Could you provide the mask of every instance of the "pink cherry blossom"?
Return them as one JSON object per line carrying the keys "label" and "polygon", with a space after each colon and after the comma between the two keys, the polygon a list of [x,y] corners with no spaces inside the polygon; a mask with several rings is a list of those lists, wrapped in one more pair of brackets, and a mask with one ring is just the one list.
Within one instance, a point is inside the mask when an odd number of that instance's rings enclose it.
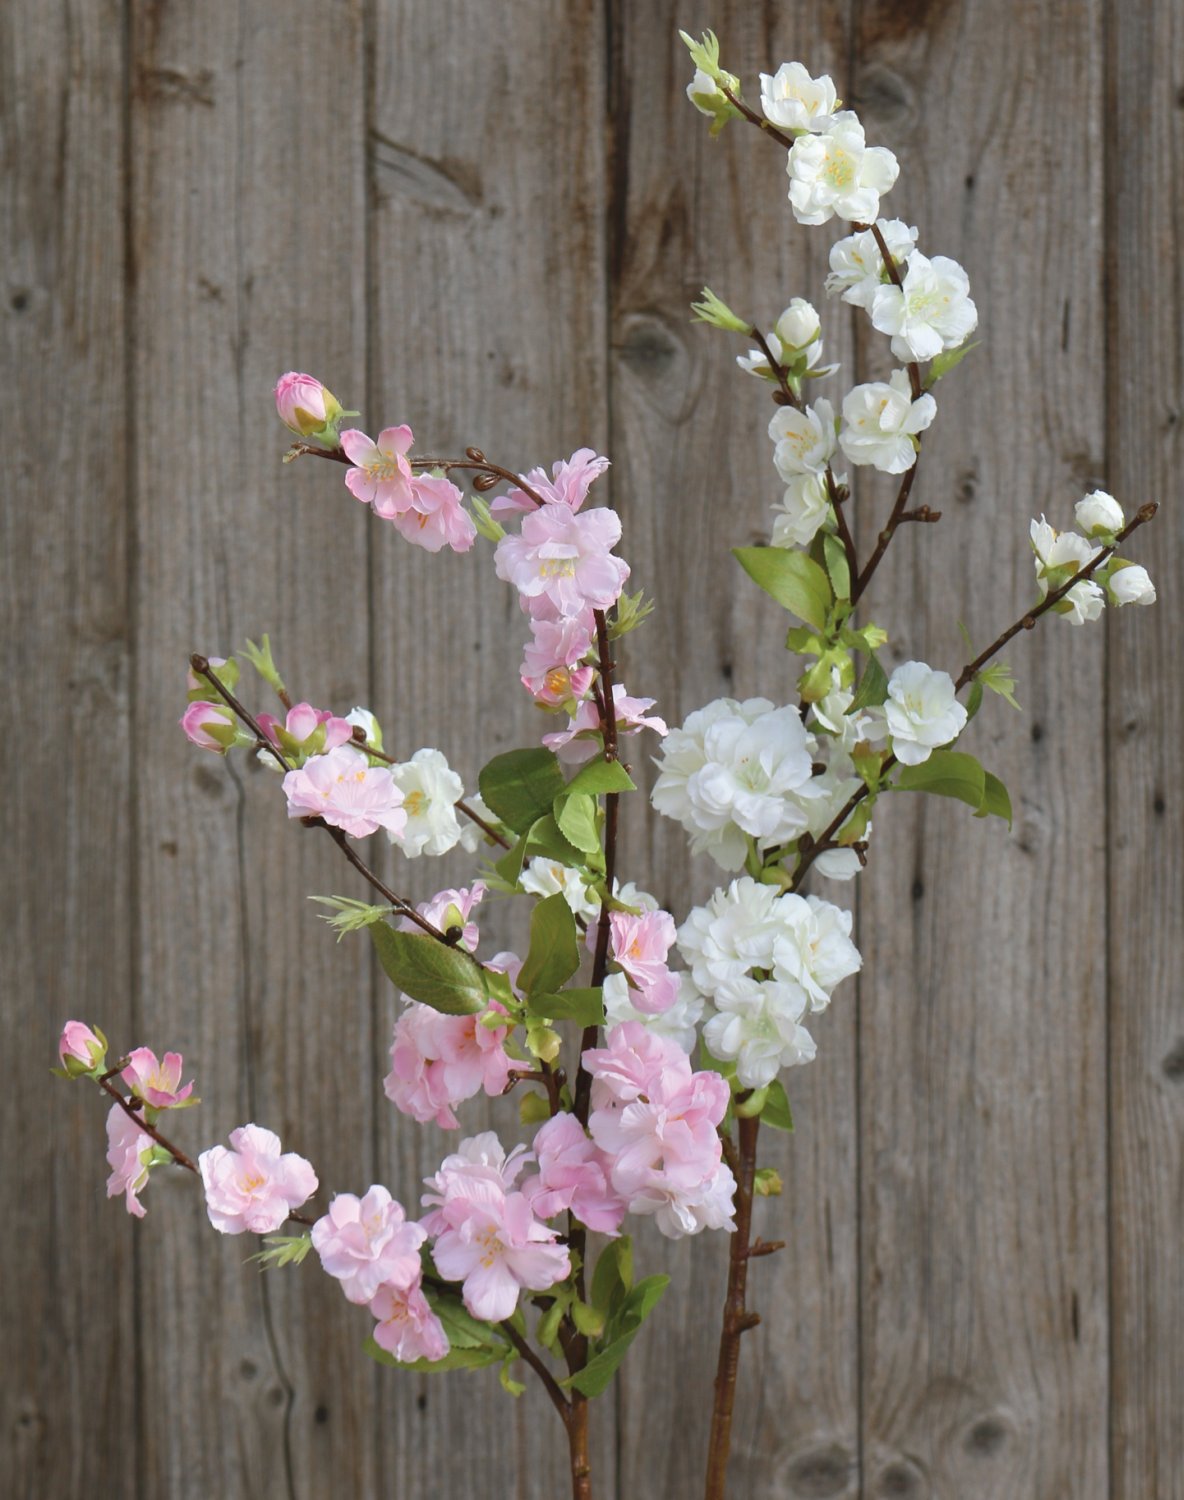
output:
{"label": "pink cherry blossom", "polygon": [[182,1057],[179,1053],[171,1052],[165,1054],[163,1061],[159,1061],[154,1051],[146,1047],[140,1047],[129,1053],[128,1064],[122,1071],[121,1078],[133,1093],[155,1109],[166,1109],[178,1106],[190,1097],[193,1087],[192,1081],[180,1088]]}
{"label": "pink cherry blossom", "polygon": [[83,1070],[93,1070],[101,1064],[106,1052],[106,1042],[93,1030],[79,1020],[70,1020],[65,1023],[59,1041],[59,1056],[63,1066],[68,1068],[71,1060],[83,1066]]}
{"label": "pink cherry blossom", "polygon": [[551,503],[524,517],[520,535],[508,534],[499,542],[494,556],[497,576],[514,585],[526,601],[544,597],[560,615],[579,615],[588,608],[607,609],[616,601],[629,575],[629,565],[610,554],[621,534],[620,518],[612,510],[596,509],[576,515],[565,505]]}
{"label": "pink cherry blossom", "polygon": [[317,1189],[318,1179],[308,1160],[294,1153],[283,1153],[279,1136],[252,1123],[230,1132],[231,1151],[219,1145],[201,1153],[198,1164],[205,1191],[208,1215],[213,1226],[224,1234],[271,1233],[282,1225],[292,1210],[304,1203]]}
{"label": "pink cherry blossom", "polygon": [[630,984],[630,1000],[637,1010],[653,1015],[664,1013],[678,1001],[679,977],[666,966],[666,957],[677,936],[673,918],[663,910],[644,912],[638,915],[617,911],[610,913],[610,934],[613,958],[624,972]]}
{"label": "pink cherry blossom", "polygon": [[370,1310],[378,1322],[373,1335],[376,1344],[402,1362],[409,1363],[422,1359],[431,1362],[442,1360],[449,1351],[449,1343],[442,1324],[431,1308],[418,1281],[414,1286],[404,1289],[389,1285],[381,1286],[370,1303]]}
{"label": "pink cherry blossom", "polygon": [[411,467],[405,455],[413,444],[413,433],[407,425],[384,428],[375,442],[358,429],[348,429],[341,432],[340,443],[352,465],[346,472],[345,483],[357,499],[372,506],[378,516],[390,519],[411,508],[414,498]]}
{"label": "pink cherry blossom", "polygon": [[497,1323],[513,1314],[521,1288],[539,1292],[567,1278],[571,1270],[569,1252],[534,1214],[526,1195],[510,1187],[527,1159],[519,1147],[507,1156],[495,1135],[488,1132],[461,1143],[459,1152],[445,1159],[437,1173],[426,1182],[435,1192],[424,1196],[423,1203],[437,1206],[422,1224],[436,1238],[432,1257],[442,1278],[463,1283],[463,1303],[474,1317]]}
{"label": "pink cherry blossom", "polygon": [[107,1117],[106,1127],[108,1143],[107,1160],[113,1170],[107,1181],[107,1194],[109,1198],[123,1192],[128,1213],[143,1218],[146,1212],[138,1197],[148,1181],[149,1169],[145,1162],[146,1155],[153,1149],[154,1142],[125,1111],[119,1104],[114,1104]]}
{"label": "pink cherry blossom", "polygon": [[356,837],[368,836],[381,826],[397,837],[406,825],[407,816],[402,807],[403,795],[386,767],[370,767],[365,752],[348,745],[341,745],[325,754],[311,757],[303,767],[288,772],[282,780],[290,818],[319,816],[328,824]]}
{"label": "pink cherry blossom", "polygon": [[546,1220],[570,1210],[579,1221],[595,1232],[616,1235],[625,1211],[625,1203],[610,1185],[611,1165],[572,1113],[561,1112],[545,1123],[535,1136],[533,1147],[539,1166],[539,1173],[523,1182],[522,1189],[537,1217]]}
{"label": "pink cherry blossom", "polygon": [[673,1237],[711,1227],[731,1226],[731,1191],[717,1128],[727,1109],[730,1093],[727,1082],[715,1072],[692,1072],[688,1058],[676,1044],[647,1031],[640,1023],[627,1022],[610,1030],[605,1048],[585,1051],[583,1061],[594,1078],[589,1133],[611,1162],[611,1185],[626,1201],[630,1212],[654,1215],[660,1231]]}
{"label": "pink cherry blossom", "polygon": [[[603,728],[598,707],[593,699],[579,705],[566,730],[544,735],[542,743],[557,754],[560,760],[567,764],[579,764],[592,758],[603,747]],[[652,729],[660,736],[666,736],[667,726],[660,717],[646,715],[656,700],[649,698],[633,698],[628,695],[623,684],[616,683],[613,689],[617,736],[639,733],[642,728]]]}
{"label": "pink cherry blossom", "polygon": [[592,649],[595,628],[591,609],[579,614],[551,620],[531,619],[532,641],[526,645],[520,673],[523,684],[540,704],[557,706],[583,698],[588,691],[594,672],[592,667],[579,665]]}
{"label": "pink cherry blossom", "polygon": [[411,479],[412,505],[389,517],[397,530],[410,542],[434,554],[446,546],[459,553],[468,552],[477,536],[475,524],[463,506],[461,491],[446,478],[429,476]]}
{"label": "pink cherry blossom", "polygon": [[323,429],[332,418],[340,414],[340,404],[314,376],[297,372],[289,372],[280,377],[275,389],[275,398],[278,415],[286,427],[301,436],[309,436]]}
{"label": "pink cherry blossom", "polygon": [[[391,1050],[391,1071],[384,1080],[384,1091],[400,1111],[422,1123],[434,1120],[441,1128],[456,1129],[459,1125],[453,1107],[483,1091],[492,1098],[504,1092],[513,1063],[503,1047],[508,1028],[483,1026],[480,1016],[447,1016],[424,1004],[410,1003],[396,1022]],[[503,1015],[502,1008],[494,1002],[489,1009]]]}
{"label": "pink cherry blossom", "polygon": [[[582,507],[591,483],[609,467],[609,459],[596,455],[593,449],[580,448],[567,460],[555,462],[550,477],[543,468],[534,468],[525,477],[532,490],[546,503],[566,504],[574,513]],[[493,500],[490,506],[491,512],[496,515],[519,512],[527,512],[536,508],[536,502],[520,489],[515,488]]]}
{"label": "pink cherry blossom", "polygon": [[418,1284],[421,1276],[420,1248],[427,1234],[418,1223],[407,1222],[404,1209],[382,1185],[373,1185],[362,1199],[350,1194],[335,1194],[327,1213],[314,1224],[310,1235],[326,1272],[340,1280],[348,1301],[368,1304],[383,1284],[405,1291]]}
{"label": "pink cherry blossom", "polygon": [[[462,925],[461,945],[471,952],[476,950],[479,940],[479,931],[476,923],[468,920],[486,894],[487,887],[484,881],[476,881],[470,888],[450,888],[439,892],[427,902],[417,905],[418,913],[434,925],[443,929],[453,925]],[[415,925],[405,918],[401,925],[404,930],[415,930]]]}
{"label": "pink cherry blossom", "polygon": [[223,705],[201,700],[190,703],[178,723],[189,740],[198,747],[224,755],[232,746],[236,737],[236,729],[234,717],[230,710]]}
{"label": "pink cherry blossom", "polygon": [[308,753],[313,748],[307,744],[319,729],[323,729],[325,739],[316,746],[316,753],[325,753],[352,741],[353,726],[345,719],[333,715],[331,711],[318,709],[305,701],[290,707],[282,723],[275,715],[260,713],[257,721],[271,743],[281,750]]}

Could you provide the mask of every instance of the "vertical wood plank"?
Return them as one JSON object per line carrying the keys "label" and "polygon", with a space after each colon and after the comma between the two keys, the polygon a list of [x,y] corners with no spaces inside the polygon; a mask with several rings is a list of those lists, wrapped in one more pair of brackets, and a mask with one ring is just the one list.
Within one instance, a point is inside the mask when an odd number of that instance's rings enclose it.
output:
{"label": "vertical wood plank", "polygon": [[2,1004],[6,1053],[0,1129],[6,1148],[0,1321],[6,1345],[0,1393],[5,1491],[17,1500],[80,1496],[97,1472],[112,1498],[137,1495],[135,1467],[127,1442],[136,1420],[133,1224],[104,1196],[105,1113],[92,1085],[69,1086],[50,1077],[61,1022],[78,1015],[122,1038],[129,1024],[132,894],[129,827],[129,636],[124,475],[126,451],[122,26],[119,5],[21,2],[0,11],[0,384],[6,396],[5,502],[0,515],[0,584],[9,722],[0,828],[4,913]]}
{"label": "vertical wood plank", "polygon": [[[343,713],[367,696],[368,642],[364,540],[338,523],[322,467],[279,464],[287,439],[275,418],[269,390],[285,368],[309,368],[345,394],[365,370],[363,56],[360,4],[137,3],[132,6],[135,301],[136,749],[141,927],[138,1022],[145,1041],[180,1047],[197,1070],[203,1106],[177,1123],[184,1141],[207,1146],[252,1118],[315,1162],[324,1191],[366,1188],[372,1155],[371,1028],[368,969],[362,945],[336,947],[305,897],[354,887],[330,841],[288,822],[277,778],[241,756],[230,769],[189,747],[176,728],[185,660],[194,648],[221,655],[267,629],[294,692]],[[373,1370],[359,1350],[367,1325],[316,1266],[263,1274],[244,1261],[258,1244],[216,1236],[191,1181],[153,1182],[142,1248],[141,1364],[146,1392],[168,1394],[168,1422],[150,1399],[139,1436],[145,1495],[289,1497],[332,1493],[343,1473],[360,1494],[372,1491]],[[264,691],[248,684],[243,696],[264,707]]]}
{"label": "vertical wood plank", "polygon": [[[614,128],[612,340],[614,482],[637,586],[644,584],[659,610],[622,651],[631,690],[657,696],[659,711],[673,724],[712,698],[763,695],[792,702],[797,668],[783,652],[784,617],[745,579],[726,549],[768,539],[779,487],[765,430],[772,408],[763,389],[734,366],[741,342],[690,322],[689,306],[706,282],[740,313],[770,326],[793,295],[807,296],[820,309],[830,350],[846,364],[850,354],[849,317],[825,302],[826,241],[793,221],[787,200],[784,153],[747,126],[733,125],[715,142],[684,95],[692,70],[677,30],[718,32],[725,66],[742,74],[750,97],[759,94],[758,73],[797,56],[844,87],[847,6],[802,5],[790,14],[739,3],[685,4],[614,5],[611,118]],[[744,1346],[731,1475],[736,1494],[854,1496],[858,1491],[854,986],[849,986],[815,1027],[820,1060],[785,1077],[799,1125],[793,1137],[766,1131],[760,1160],[783,1174],[786,1195],[757,1206],[757,1233],[790,1240],[787,1252],[753,1266],[749,1298],[764,1320]],[[727,1237],[707,1234],[676,1245],[646,1233],[639,1240],[639,1265],[672,1270],[675,1282],[632,1351],[622,1376],[622,1493],[676,1499],[700,1493],[726,1271]],[[655,817],[628,830],[624,865],[680,919],[725,879],[707,858],[689,861],[683,830]],[[637,754],[633,766],[652,785],[648,757]],[[850,885],[836,897],[850,905]]]}
{"label": "vertical wood plank", "polygon": [[1112,120],[1107,199],[1110,305],[1108,369],[1111,488],[1130,512],[1149,498],[1163,502],[1160,514],[1131,550],[1158,582],[1159,600],[1151,610],[1126,610],[1110,624],[1108,673],[1110,711],[1108,744],[1110,893],[1110,1058],[1113,1494],[1116,1500],[1184,1497],[1184,1287],[1179,1269],[1184,1222],[1184,1010],[1179,977],[1184,941],[1184,906],[1179,853],[1184,824],[1179,747],[1184,738],[1177,663],[1184,553],[1179,487],[1184,380],[1180,360],[1181,292],[1179,280],[1180,205],[1177,187],[1184,154],[1180,85],[1184,75],[1184,24],[1177,8],[1109,6],[1109,116]]}
{"label": "vertical wood plank", "polygon": [[[370,137],[373,202],[371,431],[389,423],[409,421],[421,452],[456,453],[476,443],[496,462],[521,471],[591,445],[604,452],[607,438],[604,291],[603,17],[599,0],[540,0],[528,7],[494,7],[468,0],[447,6],[377,0],[374,32],[374,112]],[[526,629],[516,598],[494,575],[488,543],[464,557],[424,554],[361,511],[342,489],[346,521],[367,531],[373,556],[376,708],[399,755],[434,745],[473,788],[479,767],[496,752],[535,741],[546,728],[516,681]],[[565,1438],[554,1413],[527,1371],[527,1393],[514,1409],[491,1371],[440,1380],[382,1371],[380,1470],[384,1492],[464,1494],[472,1489],[474,1456],[480,1454],[482,1492],[548,1500],[569,1488]],[[379,1159],[392,1191],[417,1205],[422,1181],[458,1138],[413,1124],[381,1099]],[[478,862],[470,858],[409,862],[396,854],[390,867],[398,888],[420,901],[449,884],[472,881]],[[615,1495],[612,1400],[592,1408],[597,1495]],[[462,1132],[496,1128],[507,1144],[523,1137],[513,1098],[492,1107],[477,1099],[464,1107]],[[522,946],[526,930],[507,926],[506,910],[490,899],[482,912],[483,951]],[[397,1005],[385,981],[379,991],[380,1078]]]}
{"label": "vertical wood plank", "polygon": [[[1019,719],[997,699],[987,704],[966,742],[1013,790],[1015,832],[969,824],[956,803],[881,803],[863,899],[861,1073],[864,1486],[867,1495],[1070,1496],[1099,1500],[1108,1493],[1105,1063],[1105,880],[1102,635],[1052,618],[1010,650],[1026,712]],[[1034,513],[1067,527],[1075,500],[1104,477],[1101,23],[1096,0],[1045,8],[1010,3],[903,6],[869,1],[858,8],[856,104],[874,140],[891,145],[903,167],[887,208],[920,228],[920,247],[964,262],[979,306],[984,345],[937,394],[939,417],[927,437],[916,495],[946,512],[940,527],[915,527],[894,544],[870,605],[903,656],[956,667],[964,660],[957,619],[985,644],[1035,597],[1026,526]],[[1048,190],[1067,165],[1061,142],[1071,141],[1073,194]]]}

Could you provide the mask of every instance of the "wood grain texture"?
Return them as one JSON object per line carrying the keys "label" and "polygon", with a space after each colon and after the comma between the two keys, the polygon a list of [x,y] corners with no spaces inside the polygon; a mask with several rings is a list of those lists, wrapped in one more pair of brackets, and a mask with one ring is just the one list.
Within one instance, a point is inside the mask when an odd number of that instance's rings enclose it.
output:
{"label": "wood grain texture", "polygon": [[[1051,619],[1006,654],[1018,673],[1024,716],[991,699],[966,742],[1015,792],[1015,830],[969,824],[958,804],[881,802],[861,912],[862,983],[858,1101],[861,1131],[864,1493],[870,1496],[1068,1496],[1096,1500],[1108,1493],[1105,1051],[1106,955],[1102,636]],[[870,597],[871,614],[892,633],[894,654],[953,667],[965,660],[957,620],[983,645],[1036,597],[1026,531],[1032,513],[1069,526],[1075,499],[1104,478],[1101,13],[1093,0],[1057,7],[860,5],[854,102],[875,141],[890,140],[903,165],[889,208],[919,228],[921,249],[958,258],[971,276],[986,341],[954,378],[941,386],[914,497],[944,510],[940,526],[912,528],[895,542]],[[1071,198],[1044,191],[1071,139],[1074,185]],[[882,368],[883,339],[867,344],[872,369]]]}
{"label": "wood grain texture", "polygon": [[1108,646],[1109,738],[1107,745],[1110,969],[1110,1178],[1112,1450],[1114,1500],[1184,1497],[1184,1295],[1184,994],[1181,987],[1184,905],[1180,850],[1184,827],[1181,764],[1184,724],[1178,659],[1184,571],[1184,523],[1179,496],[1184,383],[1180,335],[1184,306],[1179,277],[1181,220],[1178,184],[1184,157],[1184,116],[1179,86],[1184,74],[1184,23],[1176,7],[1110,7],[1108,100],[1116,115],[1109,143],[1106,229],[1109,255],[1109,487],[1130,509],[1151,498],[1161,501],[1161,511],[1137,552],[1159,586],[1153,610],[1126,610],[1110,622]]}
{"label": "wood grain texture", "polygon": [[[252,1119],[313,1160],[325,1189],[366,1190],[372,1160],[371,1007],[365,946],[337,947],[305,898],[354,886],[330,840],[287,821],[278,779],[244,756],[229,767],[195,754],[175,727],[187,653],[225,654],[266,629],[296,695],[344,713],[369,695],[364,543],[326,499],[323,469],[280,463],[286,444],[269,395],[276,376],[295,364],[345,392],[365,361],[364,270],[363,40],[359,5],[136,4],[133,17],[132,181],[135,267],[136,787],[140,912],[138,1023],[146,1038],[179,1047],[198,1070],[203,1107],[177,1124],[183,1141],[209,1144]],[[330,1493],[344,1471],[362,1494],[373,1489],[374,1372],[358,1348],[370,1325],[315,1268],[262,1274],[245,1260],[256,1246],[212,1234],[193,1181],[154,1183],[142,1242],[140,1357],[146,1391],[169,1392],[170,1422],[146,1419],[139,1436],[145,1496],[293,1498]],[[276,706],[246,671],[242,696],[261,707]]]}
{"label": "wood grain texture", "polygon": [[17,1500],[80,1494],[97,1466],[114,1500],[137,1496],[135,1453],[128,1445],[138,1420],[135,1350],[135,1228],[104,1199],[104,1110],[89,1086],[68,1087],[50,1077],[60,1026],[70,1016],[86,1017],[118,1036],[129,1026],[134,883],[128,823],[130,653],[124,491],[127,460],[123,203],[123,49],[117,4],[20,2],[0,10],[0,355],[6,417],[5,503],[0,514],[0,600],[9,722],[0,813],[4,920],[2,1000],[6,1082],[0,1098],[5,1223],[0,1315],[6,1357],[0,1381],[4,1492]]}
{"label": "wood grain texture", "polygon": [[[441,5],[383,1],[376,8],[371,156],[372,358],[368,407],[375,427],[408,420],[421,453],[458,454],[474,443],[496,462],[521,472],[589,445],[607,451],[602,17],[599,4],[551,0],[525,7],[492,7],[480,0]],[[372,517],[349,515],[371,546],[375,703],[395,753],[410,755],[420,745],[438,746],[470,787],[492,754],[533,741],[546,728],[516,679],[528,630],[513,591],[494,577],[490,545],[480,540],[471,554],[426,557]],[[528,1391],[515,1406],[488,1370],[447,1380],[383,1372],[380,1474],[384,1494],[470,1493],[477,1453],[489,1492],[546,1500],[569,1491],[565,1435],[532,1374],[518,1371]],[[414,1125],[380,1097],[379,1158],[385,1181],[410,1204],[457,1138]],[[478,861],[456,854],[441,862],[391,860],[396,887],[423,901],[444,885],[471,881]],[[598,1494],[614,1496],[613,1402],[608,1398],[592,1409]],[[465,1106],[464,1134],[495,1127],[507,1143],[521,1138],[515,1098]],[[509,907],[491,898],[482,910],[482,944],[524,951],[525,927],[508,925]],[[379,1040],[375,1079],[378,1091],[397,1002],[385,981],[378,996]]]}
{"label": "wood grain texture", "polygon": [[[614,123],[612,335],[614,497],[625,523],[627,556],[658,610],[621,652],[632,691],[652,695],[671,724],[717,696],[793,701],[797,669],[783,651],[784,616],[746,580],[726,549],[767,540],[780,491],[766,430],[773,409],[766,391],[733,363],[744,342],[690,321],[689,306],[706,283],[740,314],[770,327],[793,295],[809,296],[822,311],[833,356],[850,358],[847,310],[829,316],[822,290],[829,239],[794,224],[788,205],[784,151],[743,125],[712,141],[686,100],[687,60],[676,30],[716,29],[726,58],[752,78],[765,59],[795,55],[809,36],[811,67],[843,76],[848,38],[841,6],[806,5],[788,12],[742,4],[614,5],[611,118]],[[855,994],[848,985],[815,1028],[821,1061],[785,1079],[800,1125],[794,1137],[765,1132],[759,1161],[782,1172],[786,1196],[757,1205],[756,1232],[791,1241],[787,1251],[752,1268],[750,1301],[765,1320],[743,1348],[731,1481],[738,1496],[855,1495],[858,1487],[855,1134],[853,1118]],[[647,1268],[671,1268],[675,1281],[622,1375],[622,1494],[678,1500],[701,1491],[728,1248],[720,1237],[706,1236],[673,1245],[650,1232],[638,1240]],[[689,861],[682,828],[655,818],[628,828],[624,871],[642,881],[680,919],[722,879],[707,857]],[[647,746],[631,756],[636,770],[653,783]]]}
{"label": "wood grain texture", "polygon": [[[6,757],[2,1016],[10,1083],[0,1107],[6,1166],[0,1308],[5,1497],[134,1500],[316,1500],[327,1495],[548,1500],[569,1490],[562,1432],[535,1388],[513,1404],[490,1372],[431,1380],[374,1368],[360,1351],[370,1323],[316,1267],[258,1275],[247,1242],[213,1235],[191,1179],[155,1171],[142,1224],[103,1197],[103,1106],[46,1078],[60,1020],[73,1013],[105,1025],[115,1046],[179,1047],[205,1101],[174,1132],[196,1150],[253,1118],[314,1161],[327,1197],[381,1180],[407,1204],[455,1138],[402,1121],[380,1093],[395,1003],[359,939],[336,946],[304,897],[362,891],[327,839],[287,823],[276,779],[196,753],[177,731],[185,656],[269,632],[295,695],[341,711],[369,702],[397,752],[438,744],[470,786],[485,759],[540,732],[516,678],[525,627],[482,542],[469,557],[418,553],[354,502],[331,464],[283,466],[269,387],[290,366],[317,372],[369,430],[408,420],[422,452],[478,446],[522,470],[592,444],[614,460],[599,489],[623,515],[622,552],[659,611],[618,653],[626,683],[673,723],[720,694],[790,699],[797,667],[779,652],[785,622],[727,557],[728,546],[765,540],[779,487],[767,453],[765,395],[731,363],[742,344],[689,321],[703,283],[767,324],[795,294],[814,300],[846,385],[887,369],[884,340],[821,294],[828,247],[842,231],[792,222],[780,149],[741,126],[714,143],[684,97],[689,70],[675,30],[713,27],[745,84],[785,57],[828,71],[902,170],[886,208],[969,269],[985,344],[939,391],[916,494],[946,519],[901,533],[867,602],[900,653],[958,669],[960,617],[980,646],[1033,599],[1027,518],[1068,525],[1074,499],[1096,485],[1165,507],[1133,551],[1160,583],[1160,603],[1079,631],[1054,618],[1010,649],[1025,715],[988,701],[967,742],[1016,794],[1016,831],[972,823],[960,804],[881,801],[868,875],[827,895],[858,907],[865,972],[814,1025],[819,1061],[786,1078],[799,1129],[763,1142],[786,1196],[757,1205],[757,1230],[791,1246],[754,1266],[731,1482],[742,1500],[1183,1500],[1184,1046],[1178,603],[1184,539],[1173,491],[1181,440],[1179,219],[1184,31],[1177,7],[1110,0],[803,0],[795,2],[300,0],[17,0],[0,10],[0,378],[8,415],[0,552],[11,725],[43,731],[44,755],[10,732]],[[598,1500],[683,1500],[700,1492],[726,1250],[720,1236],[676,1244],[640,1234],[638,1266],[676,1279],[593,1418]],[[627,816],[621,870],[681,916],[719,877],[638,806]],[[385,871],[415,900],[474,875],[472,857],[412,863],[381,849]],[[467,1106],[464,1126],[520,1138],[511,1100]],[[857,530],[872,536],[888,498],[857,469]],[[525,933],[491,900],[483,940],[520,949]],[[649,783],[651,745],[630,741],[629,761]]]}

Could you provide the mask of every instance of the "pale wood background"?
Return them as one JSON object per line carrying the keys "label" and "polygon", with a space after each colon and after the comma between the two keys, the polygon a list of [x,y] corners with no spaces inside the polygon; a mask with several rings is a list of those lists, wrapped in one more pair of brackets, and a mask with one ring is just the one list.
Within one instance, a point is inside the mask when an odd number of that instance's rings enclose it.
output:
{"label": "pale wood background", "polygon": [[[536,732],[512,677],[522,626],[487,560],[424,557],[375,524],[315,462],[284,469],[268,392],[282,369],[312,369],[375,427],[406,419],[435,451],[476,443],[518,468],[591,444],[608,450],[627,554],[661,611],[627,646],[627,679],[673,720],[720,692],[790,694],[778,619],[728,560],[724,546],[764,536],[775,486],[755,387],[729,368],[733,347],[687,320],[687,303],[705,280],[762,319],[820,286],[832,233],[793,225],[779,152],[744,128],[713,144],[682,96],[689,71],[674,28],[713,25],[745,78],[788,56],[829,71],[903,169],[888,207],[971,271],[986,343],[941,396],[918,494],[946,519],[902,534],[876,584],[873,610],[906,653],[957,666],[957,618],[985,641],[1031,598],[1027,517],[1060,518],[1094,484],[1165,508],[1138,550],[1159,580],[1161,604],[1076,632],[1057,621],[1015,647],[1025,715],[988,703],[974,745],[1014,789],[1015,832],[972,823],[957,804],[883,805],[857,916],[866,969],[819,1024],[820,1060],[790,1080],[799,1131],[769,1144],[788,1196],[761,1209],[759,1227],[792,1243],[752,1277],[765,1324],[747,1346],[734,1479],[744,1500],[880,1497],[926,1500],[1180,1500],[1184,1495],[1184,1051],[1180,667],[1181,174],[1184,169],[1184,10],[1155,0],[632,0],[10,0],[0,9],[5,485],[2,556],[9,745],[4,797],[3,1493],[25,1500],[315,1500],[332,1495],[541,1500],[567,1492],[559,1431],[534,1391],[514,1406],[489,1375],[403,1380],[360,1355],[368,1322],[315,1267],[262,1277],[207,1226],[192,1182],[156,1173],[142,1225],[103,1199],[103,1109],[88,1091],[51,1084],[47,1071],[63,1017],[99,1020],[117,1045],[179,1046],[197,1073],[204,1105],[177,1128],[197,1148],[250,1117],[275,1128],[339,1190],[383,1180],[410,1203],[442,1141],[399,1120],[379,1092],[393,1007],[360,942],[335,948],[304,896],[352,888],[329,843],[286,824],[271,781],[193,753],[177,730],[184,658],[269,629],[292,684],[319,704],[373,703],[400,750],[438,743],[468,778],[489,754]],[[610,1500],[682,1500],[699,1489],[724,1242],[644,1239],[643,1260],[670,1262],[678,1280],[597,1416],[598,1493]],[[680,912],[713,883],[674,827],[630,824],[624,868]],[[831,345],[859,371],[881,368],[882,350],[831,306]],[[859,515],[868,534],[882,501],[864,484]],[[439,871],[418,865],[406,876],[422,899]]]}

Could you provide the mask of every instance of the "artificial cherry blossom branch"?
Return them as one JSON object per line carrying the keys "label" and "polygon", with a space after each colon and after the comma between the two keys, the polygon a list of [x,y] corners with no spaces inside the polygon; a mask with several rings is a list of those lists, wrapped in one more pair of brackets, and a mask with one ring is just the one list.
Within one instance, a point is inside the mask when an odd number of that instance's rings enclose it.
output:
{"label": "artificial cherry blossom branch", "polygon": [[[1133,532],[1155,516],[1159,503],[1152,501],[1144,504],[1129,523],[1116,535],[1113,544],[1103,548],[1058,589],[1052,590],[1033,608],[1022,615],[973,660],[963,667],[955,683],[955,691],[960,691],[970,683],[985,664],[1022,630],[1031,630],[1040,617],[1050,611],[1079,584],[1085,581],[1107,561]],[[865,784],[854,792],[820,836],[801,852],[798,864],[787,888],[791,893],[797,891],[810,867],[821,854],[836,847],[834,837],[842,828],[856,807],[870,794],[871,788]],[[896,764],[896,757],[890,754],[881,767],[881,775]]]}
{"label": "artificial cherry blossom branch", "polygon": [[[325,822],[323,818],[309,817],[298,820],[305,826],[325,829],[351,864],[386,901],[402,915],[446,946],[456,946],[455,940],[421,915],[407,899],[392,891],[355,851],[344,831]],[[255,737],[259,745],[274,757],[284,771],[289,772],[292,768],[282,751],[270,741],[257,721],[214,672],[207,658],[195,653],[190,659],[190,665],[196,674],[205,678],[228,706]]]}
{"label": "artificial cherry blossom branch", "polygon": [[[903,293],[904,287],[899,267],[887,244],[878,222],[874,221],[870,224],[853,223],[853,228],[856,232],[871,231],[881,255],[884,267],[894,285]],[[907,363],[907,367],[913,399],[917,400],[923,394],[918,363],[914,360]]]}
{"label": "artificial cherry blossom branch", "polygon": [[[517,473],[488,461],[479,449],[469,448],[464,459],[432,457],[409,457],[407,461],[411,468],[440,469],[446,474],[454,470],[473,470],[488,478],[491,483],[504,481],[512,485],[540,506],[545,502]],[[297,441],[289,450],[291,457],[314,456],[348,465],[353,463],[341,447],[329,448]]]}

